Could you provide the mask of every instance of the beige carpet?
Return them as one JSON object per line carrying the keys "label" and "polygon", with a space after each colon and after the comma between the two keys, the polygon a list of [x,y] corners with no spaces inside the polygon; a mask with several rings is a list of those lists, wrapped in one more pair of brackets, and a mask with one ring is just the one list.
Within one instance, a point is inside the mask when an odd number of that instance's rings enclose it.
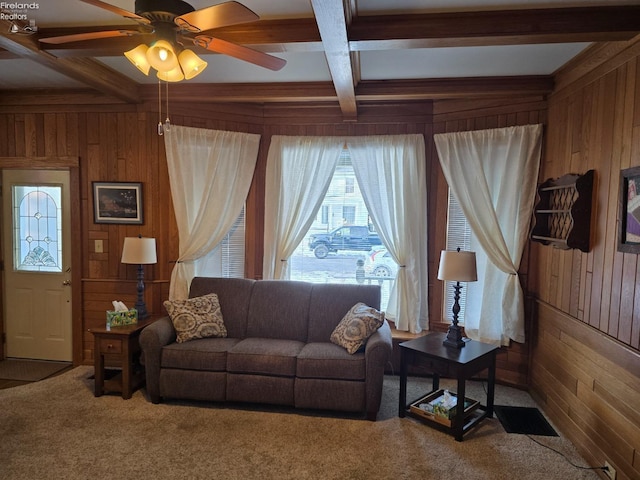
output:
{"label": "beige carpet", "polygon": [[[352,416],[318,414],[285,409],[234,407],[204,404],[171,402],[154,405],[147,401],[144,390],[138,390],[129,401],[115,395],[93,397],[93,367],[79,367],[61,375],[36,383],[0,391],[0,479],[34,479],[53,478],[76,479],[241,479],[439,479],[460,478],[468,480],[598,479],[595,472],[572,467],[563,457],[539,445],[526,435],[507,434],[497,419],[487,420],[460,442],[413,419],[397,417],[398,378],[385,377],[383,407],[376,423]],[[567,456],[575,464],[586,465],[564,437],[532,437]],[[535,406],[528,394],[498,386],[496,404]],[[470,382],[467,397],[483,398],[483,385],[479,382]],[[412,380],[409,394],[417,396],[427,385],[425,380]]]}
{"label": "beige carpet", "polygon": [[67,362],[39,361],[35,360],[10,359],[0,360],[0,379],[32,382],[41,380],[46,378],[69,367],[71,363]]}

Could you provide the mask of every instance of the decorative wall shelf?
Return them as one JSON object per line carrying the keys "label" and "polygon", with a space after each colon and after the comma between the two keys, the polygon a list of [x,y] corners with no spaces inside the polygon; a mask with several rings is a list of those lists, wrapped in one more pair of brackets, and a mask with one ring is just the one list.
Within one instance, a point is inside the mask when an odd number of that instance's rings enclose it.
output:
{"label": "decorative wall shelf", "polygon": [[534,210],[534,226],[531,233],[531,240],[563,249],[578,249],[586,253],[590,250],[592,199],[595,170],[590,170],[583,175],[568,174],[556,179],[550,179],[539,185],[537,190],[538,196],[537,203]]}

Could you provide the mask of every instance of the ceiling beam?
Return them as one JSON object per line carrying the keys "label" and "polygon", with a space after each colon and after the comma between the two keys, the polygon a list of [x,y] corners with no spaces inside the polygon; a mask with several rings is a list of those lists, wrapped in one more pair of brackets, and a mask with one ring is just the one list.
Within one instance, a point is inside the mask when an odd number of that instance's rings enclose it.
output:
{"label": "ceiling beam", "polygon": [[[354,91],[356,101],[432,100],[437,99],[451,99],[467,97],[501,97],[531,95],[546,96],[553,90],[554,83],[552,76],[518,76],[516,77],[450,78],[418,80],[361,81]],[[231,103],[270,103],[293,102],[332,102],[337,100],[336,90],[330,82],[302,82],[300,83],[281,83],[259,84],[252,83],[214,84],[177,84],[171,86],[170,94],[171,102],[182,103],[218,103],[222,100]],[[157,86],[146,85],[140,87],[141,100],[149,102],[157,101]]]}
{"label": "ceiling beam", "polygon": [[401,15],[367,16],[355,17],[349,29],[350,46],[352,50],[384,50],[404,48],[420,48],[553,43],[615,41],[632,39],[640,30],[640,6],[593,7],[533,9]]}
{"label": "ceiling beam", "polygon": [[138,85],[126,76],[112,70],[101,63],[90,58],[58,58],[38,48],[38,42],[31,36],[8,34],[11,22],[0,20],[0,47],[22,58],[31,60],[64,75],[79,81],[101,92],[129,103],[138,103]]}
{"label": "ceiling beam", "polygon": [[357,108],[355,96],[354,79],[351,54],[347,34],[347,16],[343,0],[311,0],[311,1],[330,72],[343,116],[345,121],[357,121]]}

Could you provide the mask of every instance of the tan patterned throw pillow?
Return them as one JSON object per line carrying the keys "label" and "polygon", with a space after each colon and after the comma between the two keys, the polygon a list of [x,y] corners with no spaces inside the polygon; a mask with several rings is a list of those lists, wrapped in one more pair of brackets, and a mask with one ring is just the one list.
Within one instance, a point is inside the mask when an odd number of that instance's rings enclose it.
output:
{"label": "tan patterned throw pillow", "polygon": [[384,324],[384,313],[366,305],[366,304],[359,302],[350,309],[333,331],[330,338],[331,342],[345,348],[349,354],[354,354],[365,344],[369,337],[379,329]]}
{"label": "tan patterned throw pillow", "polygon": [[210,294],[189,299],[172,301],[168,300],[163,303],[171,319],[177,334],[177,343],[181,343],[199,338],[216,337],[227,337],[227,332],[223,319],[218,298],[216,294]]}

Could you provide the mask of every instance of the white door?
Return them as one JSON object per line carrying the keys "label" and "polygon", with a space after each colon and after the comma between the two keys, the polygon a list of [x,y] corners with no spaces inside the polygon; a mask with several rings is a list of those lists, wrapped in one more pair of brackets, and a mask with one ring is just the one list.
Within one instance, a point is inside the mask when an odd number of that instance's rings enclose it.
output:
{"label": "white door", "polygon": [[4,257],[4,294],[6,342],[6,357],[68,361],[72,361],[72,330],[71,273],[69,199],[69,172],[53,170],[6,170],[2,170],[2,222]]}

